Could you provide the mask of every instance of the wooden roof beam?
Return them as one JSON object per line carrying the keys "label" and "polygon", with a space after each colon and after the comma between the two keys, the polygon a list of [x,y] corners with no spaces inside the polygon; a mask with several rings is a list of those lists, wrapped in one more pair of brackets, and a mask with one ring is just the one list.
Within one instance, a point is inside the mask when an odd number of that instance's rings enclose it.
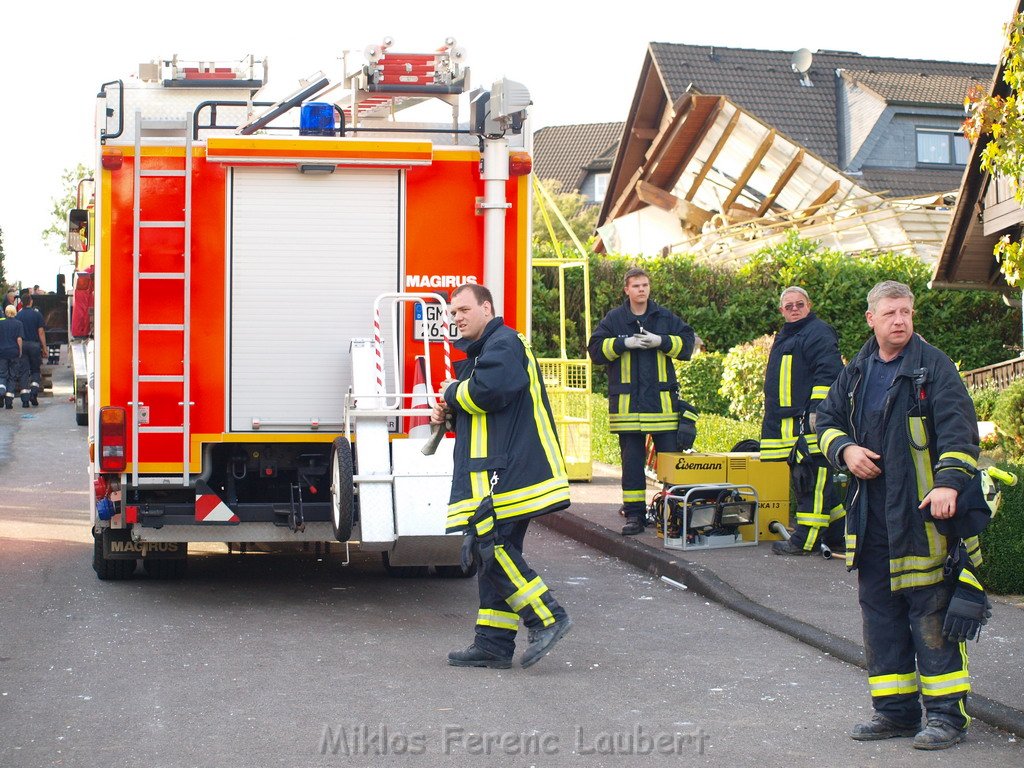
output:
{"label": "wooden roof beam", "polygon": [[[820,194],[814,199],[808,208],[798,214],[797,219],[809,219],[813,218],[820,208],[836,195],[840,187],[840,180],[836,179]],[[811,223],[809,221],[804,223]]]}
{"label": "wooden roof beam", "polygon": [[772,128],[766,135],[749,161],[722,205],[722,211],[726,213],[742,192],[745,186],[757,169],[761,161],[770,149],[777,132]]}
{"label": "wooden roof beam", "polygon": [[637,181],[636,190],[638,198],[645,203],[676,214],[690,227],[699,231],[703,225],[712,218],[713,213],[645,181]]}
{"label": "wooden roof beam", "polygon": [[727,141],[739,120],[740,112],[737,107],[725,127],[722,134],[719,138],[684,198],[689,201],[693,199]]}
{"label": "wooden roof beam", "polygon": [[795,174],[802,163],[805,156],[805,149],[800,149],[795,155],[779,177],[769,194],[758,208],[758,216],[764,216]]}

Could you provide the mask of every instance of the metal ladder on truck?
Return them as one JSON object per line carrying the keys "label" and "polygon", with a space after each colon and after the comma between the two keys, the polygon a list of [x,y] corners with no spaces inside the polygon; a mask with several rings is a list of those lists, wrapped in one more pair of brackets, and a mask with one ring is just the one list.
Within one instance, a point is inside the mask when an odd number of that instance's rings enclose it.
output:
{"label": "metal ladder on truck", "polygon": [[[192,114],[186,113],[183,120],[145,120],[138,110],[135,114],[133,210],[132,341],[132,380],[131,384],[132,426],[132,484],[138,484],[141,435],[168,433],[182,435],[182,463],[181,484],[188,487],[190,478],[190,346],[192,175]],[[180,282],[183,294],[183,312],[180,323],[147,322],[140,304],[141,282],[156,280]],[[150,267],[158,248],[143,252],[143,232],[150,230],[174,230],[182,233],[181,270],[157,271]],[[143,219],[145,205],[155,200],[158,193],[145,179],[182,179],[181,217],[168,220]],[[182,167],[142,170],[143,134],[159,135],[166,144],[168,138],[182,140],[184,151]],[[140,344],[140,332],[158,334],[161,347],[170,348],[179,340],[181,353],[181,370],[150,370],[141,374],[143,348]],[[149,423],[148,389],[161,384],[181,384],[181,418],[179,424],[172,418],[164,423]],[[156,343],[148,342],[146,349],[156,347]]]}

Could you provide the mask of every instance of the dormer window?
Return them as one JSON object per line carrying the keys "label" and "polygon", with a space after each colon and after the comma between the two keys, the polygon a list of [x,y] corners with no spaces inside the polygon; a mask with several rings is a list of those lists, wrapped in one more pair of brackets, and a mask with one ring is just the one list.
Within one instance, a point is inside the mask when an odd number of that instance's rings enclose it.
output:
{"label": "dormer window", "polygon": [[917,163],[925,165],[966,166],[969,150],[969,144],[963,134],[955,131],[918,128],[916,132],[917,146]]}

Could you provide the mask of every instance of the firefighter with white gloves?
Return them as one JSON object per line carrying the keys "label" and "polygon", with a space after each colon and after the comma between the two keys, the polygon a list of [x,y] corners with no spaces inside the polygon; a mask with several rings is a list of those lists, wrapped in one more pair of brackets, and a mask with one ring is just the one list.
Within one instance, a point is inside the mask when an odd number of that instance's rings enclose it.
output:
{"label": "firefighter with white gloves", "polygon": [[510,668],[520,619],[527,626],[529,641],[520,661],[525,668],[537,662],[567,633],[573,623],[544,582],[523,559],[522,549],[530,518],[569,507],[568,479],[540,369],[526,339],[494,316],[492,294],[480,284],[464,284],[453,292],[449,309],[462,338],[455,344],[468,358],[455,364],[459,380],[447,382],[430,418],[436,429],[455,421],[454,467],[446,530],[465,534],[464,565],[468,565],[469,553],[475,550],[478,566],[479,604],[474,641],[467,649],[449,652],[448,663],[454,666]]}
{"label": "firefighter with white gloves", "polygon": [[22,360],[23,326],[16,318],[16,308],[13,303],[7,305],[4,309],[4,315],[0,317],[0,407],[12,410],[15,393],[19,390],[22,379]]}
{"label": "firefighter with white gloves", "polygon": [[650,299],[650,278],[645,270],[633,268],[626,271],[623,290],[626,297],[623,304],[607,313],[588,342],[588,352],[593,362],[607,366],[611,432],[618,434],[621,456],[623,510],[628,522],[622,529],[623,536],[643,533],[646,512],[645,435],[651,434],[657,452],[669,452],[679,450],[678,433],[681,406],[673,360],[689,360],[694,348],[695,336],[693,329],[669,310]]}
{"label": "firefighter with white gloves", "polygon": [[790,286],[781,292],[779,309],[786,322],[774,339],[767,364],[764,385],[765,409],[761,432],[760,457],[762,461],[787,461],[790,467],[791,483],[796,501],[796,526],[790,539],[772,544],[772,553],[780,555],[806,555],[819,550],[823,541],[831,551],[842,551],[843,545],[844,510],[833,484],[833,471],[819,448],[815,427],[816,410],[843,367],[836,331],[813,312],[810,297],[802,287]]}
{"label": "firefighter with white gloves", "polygon": [[[913,332],[914,297],[908,285],[888,280],[870,289],[866,319],[874,334],[840,375],[816,413],[819,444],[834,467],[853,474],[847,494],[846,565],[857,572],[873,719],[855,726],[850,736],[859,742],[913,735],[915,749],[944,749],[963,740],[970,722],[964,705],[970,688],[965,638],[976,634],[987,609],[984,593],[973,572],[981,560],[976,536],[962,539],[943,535],[939,528],[957,513],[959,496],[967,491],[977,471],[979,437],[974,405],[952,361]],[[966,578],[947,579],[947,560],[954,557],[970,563]],[[922,697],[926,718],[925,728],[920,727]]]}

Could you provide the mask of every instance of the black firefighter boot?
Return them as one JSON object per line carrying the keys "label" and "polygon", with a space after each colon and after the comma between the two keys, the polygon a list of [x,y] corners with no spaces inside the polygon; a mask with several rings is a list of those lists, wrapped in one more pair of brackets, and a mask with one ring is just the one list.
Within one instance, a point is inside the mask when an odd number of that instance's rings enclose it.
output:
{"label": "black firefighter boot", "polygon": [[30,392],[27,390],[22,390],[20,394],[21,402],[23,408],[30,408]]}
{"label": "black firefighter boot", "polygon": [[637,535],[643,533],[645,530],[644,517],[635,515],[627,515],[627,522],[621,531],[621,535],[626,536]]}
{"label": "black firefighter boot", "polygon": [[4,400],[4,407],[9,410],[13,408],[13,404],[14,398],[12,393],[8,393]]}

